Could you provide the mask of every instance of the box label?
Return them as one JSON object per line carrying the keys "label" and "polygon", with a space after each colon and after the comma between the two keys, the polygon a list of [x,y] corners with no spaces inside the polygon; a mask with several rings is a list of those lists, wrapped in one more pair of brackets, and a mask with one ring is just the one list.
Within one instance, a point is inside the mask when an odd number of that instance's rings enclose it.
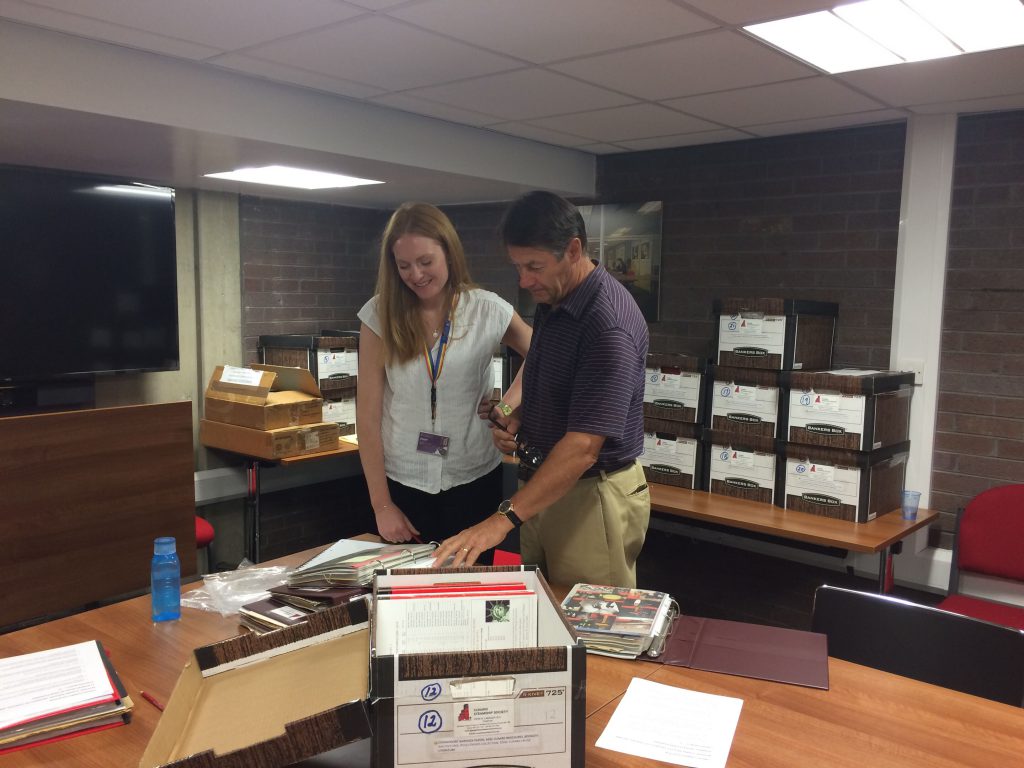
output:
{"label": "box label", "polygon": [[646,466],[657,471],[673,474],[685,473],[693,475],[695,469],[698,441],[694,439],[679,437],[674,439],[658,437],[656,433],[645,433],[643,452],[639,458],[642,466]]}
{"label": "box label", "polygon": [[263,375],[262,371],[246,368],[224,365],[220,379],[221,382],[239,385],[259,387]]}
{"label": "box label", "polygon": [[488,765],[528,765],[543,768],[565,767],[570,764],[569,671],[515,675],[516,691],[508,696],[453,698],[451,694],[452,685],[459,682],[458,678],[431,680],[399,680],[396,663],[395,684],[395,765],[413,768],[441,763],[454,767]]}
{"label": "box label", "polygon": [[345,376],[358,376],[358,351],[348,349],[340,350],[318,349],[317,354],[317,374],[320,379]]}
{"label": "box label", "polygon": [[769,354],[784,355],[786,320],[785,316],[766,315],[762,317],[748,317],[741,315],[722,315],[719,320],[719,351],[729,351],[750,356],[765,356]]}
{"label": "box label", "polygon": [[701,373],[667,373],[655,368],[647,368],[646,372],[644,402],[669,407],[675,404],[681,407],[688,403],[692,405],[698,403],[701,383]]}

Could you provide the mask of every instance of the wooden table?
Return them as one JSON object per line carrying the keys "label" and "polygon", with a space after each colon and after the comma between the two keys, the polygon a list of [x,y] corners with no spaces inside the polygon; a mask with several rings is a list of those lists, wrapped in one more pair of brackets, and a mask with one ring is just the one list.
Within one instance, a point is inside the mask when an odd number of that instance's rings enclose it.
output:
{"label": "wooden table", "polygon": [[878,586],[879,592],[886,592],[891,585],[892,556],[900,552],[903,540],[912,533],[929,525],[939,515],[936,511],[920,508],[916,521],[903,520],[899,510],[894,510],[866,523],[859,524],[777,507],[773,505],[702,491],[685,489],[651,482],[651,510],[673,516],[697,520],[797,541],[866,553],[876,553],[880,556]]}
{"label": "wooden table", "polygon": [[[1024,710],[832,659],[829,664],[832,689],[825,691],[643,662],[588,656],[586,768],[625,768],[662,764],[596,748],[595,744],[633,676],[699,691],[742,698],[744,703],[727,768],[869,767],[876,768],[1005,768],[1024,764]],[[166,702],[192,649],[237,633],[236,619],[186,608],[179,622],[156,625],[149,621],[149,598],[144,596],[0,637],[0,657],[56,647],[92,639],[102,640],[137,707],[130,725],[21,751],[0,758],[3,767],[135,768],[160,715],[157,710],[138,695],[142,689]],[[309,558],[315,549],[273,561],[292,565]],[[368,747],[354,753],[365,762]],[[327,757],[308,764],[331,765]]]}

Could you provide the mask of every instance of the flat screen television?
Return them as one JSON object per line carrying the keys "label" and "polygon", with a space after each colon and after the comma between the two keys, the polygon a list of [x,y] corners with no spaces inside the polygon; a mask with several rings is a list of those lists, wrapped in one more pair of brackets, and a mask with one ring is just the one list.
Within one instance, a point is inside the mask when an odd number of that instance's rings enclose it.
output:
{"label": "flat screen television", "polygon": [[179,364],[175,238],[173,190],[103,176],[0,165],[0,384],[41,382],[107,373],[176,370]]}

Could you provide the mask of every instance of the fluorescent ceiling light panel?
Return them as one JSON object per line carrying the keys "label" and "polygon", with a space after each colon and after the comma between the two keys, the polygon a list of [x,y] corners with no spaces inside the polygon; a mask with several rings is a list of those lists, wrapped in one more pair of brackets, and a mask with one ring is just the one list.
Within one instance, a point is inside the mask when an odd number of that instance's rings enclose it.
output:
{"label": "fluorescent ceiling light panel", "polygon": [[318,189],[338,188],[385,183],[381,181],[360,178],[312,170],[273,165],[256,168],[244,168],[226,172],[205,174],[206,177],[260,184],[312,190]]}
{"label": "fluorescent ceiling light panel", "polygon": [[832,74],[841,72],[900,63],[901,59],[830,12],[823,11],[745,27],[745,30],[790,54]]}
{"label": "fluorescent ceiling light panel", "polygon": [[972,52],[1024,45],[1024,7],[1019,0],[905,0],[907,4],[965,51]]}
{"label": "fluorescent ceiling light panel", "polygon": [[99,185],[83,191],[103,194],[142,197],[165,198],[173,198],[175,193],[173,189],[148,185]]}
{"label": "fluorescent ceiling light panel", "polygon": [[931,24],[899,0],[867,0],[846,5],[840,5],[833,10],[835,14],[906,61],[918,61],[958,55],[962,52]]}

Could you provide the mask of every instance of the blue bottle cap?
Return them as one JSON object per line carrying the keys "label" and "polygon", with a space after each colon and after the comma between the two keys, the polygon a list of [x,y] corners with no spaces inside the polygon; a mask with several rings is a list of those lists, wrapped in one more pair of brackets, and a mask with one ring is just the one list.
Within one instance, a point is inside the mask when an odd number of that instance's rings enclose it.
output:
{"label": "blue bottle cap", "polygon": [[176,550],[176,541],[174,537],[157,537],[154,542],[154,554],[162,555],[171,554],[175,554]]}

